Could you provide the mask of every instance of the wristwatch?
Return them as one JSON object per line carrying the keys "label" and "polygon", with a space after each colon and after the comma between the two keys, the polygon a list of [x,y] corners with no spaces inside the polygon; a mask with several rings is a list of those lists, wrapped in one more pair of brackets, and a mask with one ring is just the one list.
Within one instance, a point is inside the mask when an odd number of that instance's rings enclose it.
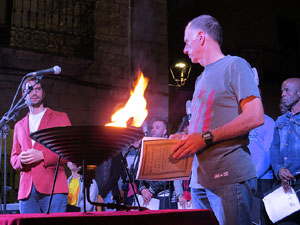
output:
{"label": "wristwatch", "polygon": [[204,141],[205,141],[207,146],[209,146],[213,144],[213,135],[211,131],[207,131],[203,133],[202,132],[202,137]]}

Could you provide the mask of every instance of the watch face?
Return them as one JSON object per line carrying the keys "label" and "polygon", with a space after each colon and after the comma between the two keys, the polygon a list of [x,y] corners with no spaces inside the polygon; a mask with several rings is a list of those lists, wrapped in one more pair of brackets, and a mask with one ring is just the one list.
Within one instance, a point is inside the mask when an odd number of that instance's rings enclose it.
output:
{"label": "watch face", "polygon": [[203,133],[202,137],[203,137],[204,140],[212,139],[212,135],[211,132],[207,132]]}
{"label": "watch face", "polygon": [[212,145],[213,141],[213,136],[211,132],[209,131],[208,131],[202,134],[203,141],[204,140],[208,146],[211,145]]}

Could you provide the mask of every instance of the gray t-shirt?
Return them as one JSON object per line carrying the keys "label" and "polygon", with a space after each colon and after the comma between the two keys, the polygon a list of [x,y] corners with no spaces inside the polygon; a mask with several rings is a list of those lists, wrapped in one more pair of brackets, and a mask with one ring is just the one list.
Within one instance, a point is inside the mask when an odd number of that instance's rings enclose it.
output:
{"label": "gray t-shirt", "polygon": [[[236,118],[242,111],[239,105],[240,101],[250,96],[260,97],[259,91],[255,83],[253,73],[249,64],[243,59],[239,57],[227,55],[227,56],[211,64],[207,65],[202,73],[197,79],[193,96],[192,105],[192,116],[189,129],[189,133],[196,133],[208,131],[222,126]],[[243,135],[236,138],[217,143],[204,150],[197,152],[193,164],[191,186],[197,188],[200,184],[206,188],[240,182],[256,177],[256,172],[247,146],[249,142],[248,135]]]}

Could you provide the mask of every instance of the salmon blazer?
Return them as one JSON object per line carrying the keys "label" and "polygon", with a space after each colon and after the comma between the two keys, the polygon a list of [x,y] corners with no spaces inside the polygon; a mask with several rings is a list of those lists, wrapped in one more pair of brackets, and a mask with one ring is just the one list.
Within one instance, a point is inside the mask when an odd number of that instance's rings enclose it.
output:
{"label": "salmon blazer", "polygon": [[[51,194],[51,191],[53,183],[56,166],[58,159],[58,155],[35,141],[33,147],[30,136],[29,123],[29,113],[23,119],[16,123],[14,130],[13,143],[10,162],[14,169],[20,171],[20,179],[18,195],[18,200],[29,197],[33,184],[38,192],[45,194]],[[55,127],[68,126],[72,125],[66,113],[54,111],[49,108],[48,107],[45,113],[41,120],[38,130]],[[26,151],[32,148],[43,152],[44,160],[40,162],[28,165],[22,164],[20,158],[21,151]],[[67,179],[63,165],[67,161],[62,158],[59,168],[54,193],[68,193]]]}

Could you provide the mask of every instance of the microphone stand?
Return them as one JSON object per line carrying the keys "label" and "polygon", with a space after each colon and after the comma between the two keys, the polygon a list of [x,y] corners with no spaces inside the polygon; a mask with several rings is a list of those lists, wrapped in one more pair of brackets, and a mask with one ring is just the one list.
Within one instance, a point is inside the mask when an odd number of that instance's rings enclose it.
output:
{"label": "microphone stand", "polygon": [[182,119],[182,121],[176,133],[179,133],[184,131],[184,127],[188,124],[188,117],[186,116],[185,115]]}
{"label": "microphone stand", "polygon": [[135,200],[137,203],[137,207],[139,211],[145,210],[144,209],[144,208],[140,206],[140,205],[137,195],[134,184],[134,177],[133,179],[130,173],[128,168],[127,167],[127,162],[123,155],[121,153],[121,157],[125,171],[127,176],[129,180],[129,184],[131,187],[133,191]]}
{"label": "microphone stand", "polygon": [[[7,183],[7,140],[8,134],[10,129],[8,125],[6,125],[2,127],[1,132],[1,152],[0,150],[1,155],[0,157],[2,157],[2,135],[3,133],[4,145],[4,160],[3,165],[4,163],[3,175],[4,179],[3,184],[3,211],[4,215],[6,213],[6,209],[7,197],[8,190],[10,190],[10,187],[8,187],[6,181]],[[0,161],[1,163],[1,158]],[[2,206],[2,204],[0,205]],[[0,208],[2,209],[2,207]]]}
{"label": "microphone stand", "polygon": [[[40,76],[36,76],[36,79],[34,84],[29,86],[28,87],[19,101],[13,107],[13,105],[15,98],[14,99],[10,108],[8,112],[5,113],[0,121],[0,137],[1,141],[0,146],[0,169],[1,167],[2,151],[3,139],[4,141],[4,160],[3,165],[4,163],[3,174],[3,204],[2,206],[1,199],[1,194],[0,197],[0,213],[6,214],[7,196],[8,191],[12,188],[7,186],[7,142],[8,134],[10,129],[8,125],[7,124],[12,120],[16,121],[16,119],[22,107],[20,107],[21,104],[26,97],[33,89],[33,88],[43,77],[41,74]],[[28,78],[29,74],[25,75],[21,82],[15,95],[15,97],[16,97],[20,88],[20,87],[24,80],[27,76]]]}
{"label": "microphone stand", "polygon": [[[2,162],[1,164],[2,156],[2,128],[0,131],[0,138],[1,142],[0,149],[0,169],[2,164]],[[2,190],[1,189],[1,185],[0,187],[0,215],[3,211],[2,206],[1,196]],[[1,177],[1,172],[0,174],[0,179]]]}

